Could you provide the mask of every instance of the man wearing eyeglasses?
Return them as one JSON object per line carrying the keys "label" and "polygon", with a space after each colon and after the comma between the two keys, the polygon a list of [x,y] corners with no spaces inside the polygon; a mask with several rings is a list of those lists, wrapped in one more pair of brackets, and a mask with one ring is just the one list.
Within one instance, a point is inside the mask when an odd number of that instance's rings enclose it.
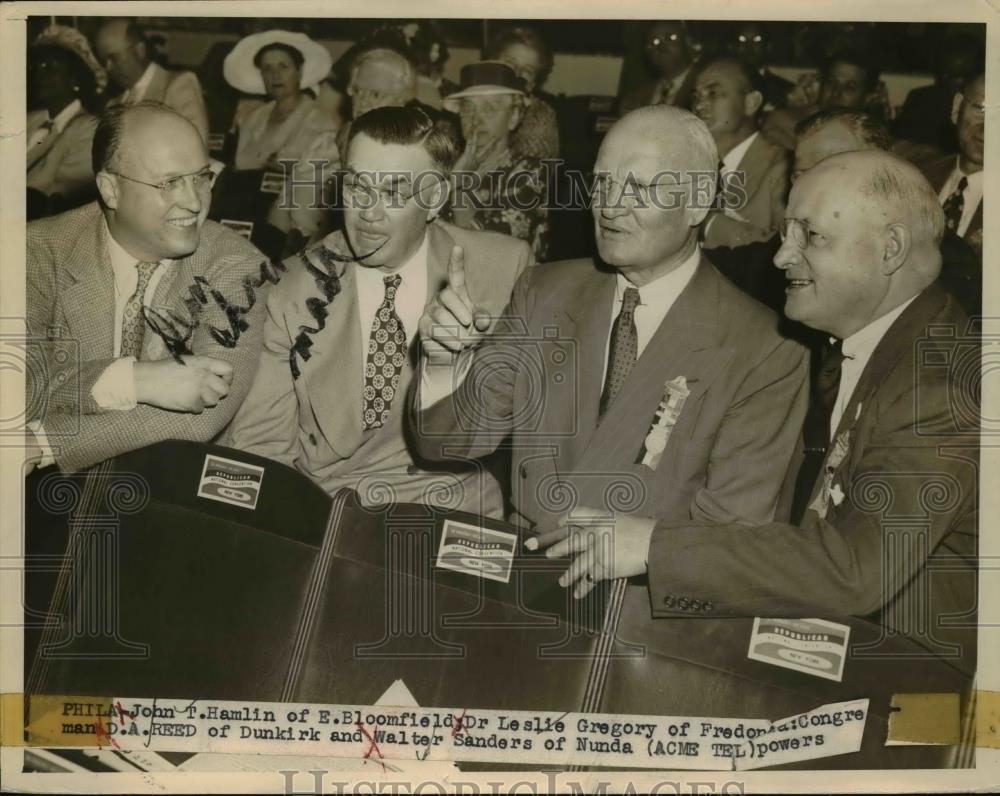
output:
{"label": "man wearing eyeglasses", "polygon": [[980,73],[953,99],[952,120],[956,127],[959,152],[920,165],[921,169],[939,195],[945,213],[946,229],[963,238],[982,258],[983,214],[985,75]]}
{"label": "man wearing eyeglasses", "polygon": [[619,106],[619,113],[623,115],[641,106],[665,104],[685,108],[689,106],[694,86],[694,52],[686,23],[682,21],[664,21],[653,24],[645,35],[644,46],[646,58],[657,76],[652,80],[642,83],[622,96]]}
{"label": "man wearing eyeglasses", "polygon": [[[787,279],[785,315],[829,335],[832,350],[821,364],[805,425],[805,436],[821,463],[806,485],[806,512],[799,523],[712,523],[696,518],[660,522],[651,538],[623,524],[576,530],[551,553],[575,555],[568,576],[587,592],[586,579],[646,575],[652,614],[687,662],[659,703],[634,697],[624,708],[673,715],[791,716],[828,702],[865,697],[870,705],[860,753],[816,761],[822,768],[936,767],[947,763],[948,747],[885,747],[886,726],[896,692],[934,692],[967,695],[976,662],[976,578],[980,344],[958,302],[937,284],[944,217],[933,190],[914,166],[884,151],[834,154],[800,176],[792,189],[775,264]],[[621,661],[623,680],[662,675],[640,661]],[[692,614],[712,619],[678,630]],[[810,644],[800,644],[795,633],[816,633]],[[769,628],[755,630],[753,618]]]}
{"label": "man wearing eyeglasses", "polygon": [[463,263],[469,289],[487,311],[497,315],[508,300],[516,277],[532,262],[528,244],[498,233],[464,230],[437,220],[448,191],[447,178],[461,150],[453,128],[413,106],[375,108],[354,121],[348,140],[343,181],[344,228],[286,263],[287,272],[269,296],[264,348],[254,386],[226,435],[226,444],[294,466],[332,494],[343,487],[356,490],[363,505],[397,501],[445,505],[485,515],[500,515],[502,504],[499,487],[488,470],[462,461],[431,465],[414,457],[404,436],[405,395],[411,381],[419,337],[418,320],[458,262]]}
{"label": "man wearing eyeglasses", "polygon": [[[264,287],[255,290],[256,303],[249,307],[245,282],[259,279],[263,256],[240,236],[206,219],[215,175],[199,131],[180,114],[160,104],[117,105],[103,115],[95,132],[92,159],[100,201],[65,214],[27,225],[27,327],[44,354],[44,361],[27,370],[29,442],[43,465],[54,463],[65,472],[83,469],[116,455],[168,438],[210,441],[223,429],[247,392],[260,345]],[[231,318],[240,317],[246,326],[236,330]]]}

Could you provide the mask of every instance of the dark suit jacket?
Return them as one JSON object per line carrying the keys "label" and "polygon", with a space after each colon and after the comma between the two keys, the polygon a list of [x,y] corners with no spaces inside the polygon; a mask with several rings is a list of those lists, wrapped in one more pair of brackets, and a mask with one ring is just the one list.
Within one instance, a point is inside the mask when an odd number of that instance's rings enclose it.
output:
{"label": "dark suit jacket", "polygon": [[892,129],[894,136],[921,144],[931,145],[945,152],[955,152],[959,146],[954,124],[951,120],[952,105],[955,93],[945,86],[935,84],[912,89],[907,95],[899,114],[894,121]]}
{"label": "dark suit jacket", "polygon": [[[507,313],[488,342],[476,351],[472,367],[458,391],[415,417],[417,442],[424,456],[439,460],[443,446],[451,445],[472,455],[486,454],[512,433],[512,502],[519,519],[544,527],[573,506],[606,503],[620,511],[666,519],[712,518],[751,523],[781,515],[779,496],[804,415],[807,399],[807,355],[802,347],[778,335],[776,316],[732,286],[704,259],[646,347],[602,422],[597,422],[615,290],[615,274],[588,260],[563,261],[534,268],[519,281]],[[656,470],[638,462],[666,382],[684,375],[690,391]]]}
{"label": "dark suit jacket", "polygon": [[[129,411],[102,410],[91,397],[92,386],[114,359],[114,279],[107,249],[107,228],[99,205],[92,203],[75,210],[27,225],[27,327],[35,360],[26,373],[28,421],[40,420],[54,452],[57,465],[66,472],[82,469],[119,454],[166,439],[210,441],[233,416],[250,387],[259,355],[266,286],[255,291],[257,301],[245,316],[248,326],[232,348],[222,345],[211,335],[211,327],[227,331],[231,328],[223,309],[211,298],[198,312],[199,324],[189,343],[193,353],[227,360],[235,369],[228,397],[199,414],[173,412],[142,404]],[[246,306],[245,279],[259,277],[263,256],[240,236],[211,221],[204,222],[198,249],[190,256],[169,264],[149,305],[188,318],[192,317],[186,304],[199,276],[233,305]],[[161,338],[147,326],[141,359],[154,360],[169,356]]]}
{"label": "dark suit jacket", "polygon": [[[633,110],[650,104],[660,82],[659,78],[641,83],[625,93],[622,97],[619,104],[619,115],[623,115]],[[689,110],[697,74],[697,66],[693,63],[675,96],[672,105]]]}
{"label": "dark suit jacket", "polygon": [[[958,155],[952,154],[925,162],[916,164],[936,192],[940,192],[948,178],[956,166]],[[967,241],[971,242],[978,239],[979,243],[977,247],[981,253],[982,247],[981,240],[983,232],[983,202],[981,201],[977,207],[968,227],[962,237]]]}
{"label": "dark suit jacket", "polygon": [[[792,711],[823,702],[869,697],[876,720],[864,744],[871,755],[910,755],[884,750],[884,725],[892,692],[962,692],[976,664],[976,619],[978,439],[979,418],[974,379],[978,379],[979,341],[967,335],[967,318],[953,298],[935,284],[919,295],[883,337],[862,375],[839,424],[837,435],[850,434],[849,452],[833,473],[833,483],[844,499],[829,502],[824,518],[816,508],[807,511],[801,528],[776,522],[755,528],[662,522],[653,537],[648,562],[650,607],[662,628],[650,636],[659,655],[686,662],[700,673],[704,715],[737,708],[776,717],[779,704]],[[822,617],[851,626],[852,655],[847,659],[842,684],[823,680],[746,658],[752,622],[751,617]],[[684,709],[683,698],[666,696],[659,709]],[[903,764],[933,763],[928,749]]]}

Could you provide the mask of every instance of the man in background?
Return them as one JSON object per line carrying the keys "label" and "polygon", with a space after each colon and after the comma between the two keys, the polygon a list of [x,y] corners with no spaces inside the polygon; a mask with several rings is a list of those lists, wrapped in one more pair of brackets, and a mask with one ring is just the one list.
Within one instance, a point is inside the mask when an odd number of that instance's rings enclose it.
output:
{"label": "man in background", "polygon": [[722,246],[739,246],[749,242],[768,239],[775,233],[783,216],[788,184],[788,151],[764,139],[759,132],[759,120],[764,100],[760,76],[749,66],[733,58],[722,58],[706,64],[697,74],[692,109],[707,125],[717,145],[720,158],[720,195],[716,200],[717,207],[706,220],[703,232],[703,244],[706,249]]}
{"label": "man in background", "polygon": [[688,109],[694,85],[694,52],[687,26],[683,21],[663,21],[652,24],[645,38],[645,55],[656,76],[653,80],[642,83],[624,95],[619,103],[619,115],[624,115],[634,109],[647,105],[671,105]]}
{"label": "man in background", "polygon": [[749,65],[759,75],[764,96],[763,111],[768,112],[785,106],[789,92],[793,89],[793,83],[773,73],[767,64],[771,53],[771,36],[763,23],[751,21],[743,21],[736,24],[728,43],[729,49],[733,55]]}
{"label": "man in background", "polygon": [[790,106],[774,111],[766,117],[762,126],[762,134],[771,141],[790,150],[794,149],[796,143],[795,124],[818,111],[839,108],[851,110],[864,110],[869,96],[878,86],[880,72],[871,55],[859,49],[844,49],[833,54],[824,64],[819,75],[820,81],[818,94],[815,101],[801,106]]}
{"label": "man in background", "polygon": [[159,102],[175,110],[190,121],[206,141],[209,129],[208,117],[200,84],[194,72],[167,70],[154,61],[144,31],[134,20],[119,18],[109,20],[102,24],[95,37],[95,49],[98,57],[116,84],[123,89],[123,93],[111,99],[109,103],[135,104],[141,101]]}
{"label": "man in background", "polygon": [[919,165],[939,197],[945,216],[946,229],[962,238],[982,257],[983,235],[984,126],[985,112],[985,76],[981,73],[971,80],[954,98],[952,108],[952,121],[955,126],[958,143],[958,152]]}

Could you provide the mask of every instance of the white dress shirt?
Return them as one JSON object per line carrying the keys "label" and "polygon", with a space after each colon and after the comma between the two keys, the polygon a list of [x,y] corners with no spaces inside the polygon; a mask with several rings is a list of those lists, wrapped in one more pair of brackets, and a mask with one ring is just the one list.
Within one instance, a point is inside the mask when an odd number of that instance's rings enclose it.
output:
{"label": "white dress shirt", "polygon": [[942,205],[956,189],[962,177],[967,178],[967,184],[963,194],[963,211],[956,231],[959,237],[964,236],[983,197],[983,170],[968,175],[961,171],[956,159],[955,167],[939,193],[939,200]]}
{"label": "white dress shirt", "polygon": [[[123,318],[126,304],[135,291],[138,283],[137,259],[124,250],[114,239],[108,231],[106,235],[109,258],[113,272],[115,300],[113,321],[114,337],[113,349],[116,361],[108,366],[94,384],[90,394],[102,409],[128,410],[136,407],[136,393],[133,372],[135,357],[121,357],[121,338]],[[170,261],[161,261],[149,280],[143,298],[143,305],[148,306],[165,271],[164,264]],[[146,333],[151,333],[147,326]]]}
{"label": "white dress shirt", "polygon": [[122,102],[126,104],[134,104],[140,102],[144,96],[153,78],[154,72],[154,63],[151,62],[134,85],[122,94]]}
{"label": "white dress shirt", "polygon": [[[426,233],[420,246],[408,260],[394,273],[402,278],[396,292],[394,302],[397,315],[401,322],[409,346],[418,334],[418,323],[426,305],[428,285],[428,241]],[[361,360],[362,378],[367,358],[366,354],[375,316],[385,297],[385,276],[392,276],[375,267],[366,267],[359,263],[354,265],[355,270],[361,338],[364,344]]]}
{"label": "white dress shirt", "polygon": [[[678,267],[638,289],[640,298],[633,315],[637,334],[637,360],[662,322],[668,312],[695,273],[700,259],[700,249],[696,248],[692,255]],[[611,314],[611,329],[620,312],[625,290],[630,287],[635,287],[622,273],[616,275],[616,291]],[[610,344],[610,333],[605,345],[604,368],[602,372],[602,386],[606,375]]]}
{"label": "white dress shirt", "polygon": [[872,322],[857,332],[843,340],[842,346],[843,360],[837,398],[830,418],[830,437],[832,441],[844,411],[872,354],[890,327],[916,297],[915,296]]}
{"label": "white dress shirt", "polygon": [[[57,135],[61,133],[72,118],[82,110],[81,100],[75,99],[65,107],[51,120],[52,124],[51,128],[40,125],[30,136],[25,150],[30,154],[31,149],[44,141],[51,135]],[[50,120],[47,111],[42,124]]]}
{"label": "white dress shirt", "polygon": [[[660,326],[668,312],[693,276],[700,260],[701,250],[697,247],[689,258],[672,271],[639,288],[639,302],[633,314],[637,335],[637,359]],[[420,385],[419,398],[421,408],[428,408],[449,395],[462,384],[472,364],[473,349],[465,349],[450,367],[428,367],[425,362]],[[616,277],[615,297],[612,306],[608,337],[603,341],[602,386],[606,375],[610,343],[610,333],[615,320],[620,312],[625,290],[629,287],[634,287],[620,272]]]}

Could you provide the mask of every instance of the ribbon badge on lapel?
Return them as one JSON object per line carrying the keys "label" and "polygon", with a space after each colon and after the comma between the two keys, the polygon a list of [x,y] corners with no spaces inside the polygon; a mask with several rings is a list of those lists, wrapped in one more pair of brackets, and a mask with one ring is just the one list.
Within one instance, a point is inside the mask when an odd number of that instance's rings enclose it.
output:
{"label": "ribbon badge on lapel", "polygon": [[666,382],[664,394],[658,406],[652,423],[644,441],[640,463],[655,471],[685,402],[690,393],[685,376],[680,376]]}
{"label": "ribbon badge on lapel", "polygon": [[833,483],[835,473],[849,453],[851,429],[847,429],[837,436],[831,448],[823,468],[823,483],[820,492],[809,508],[815,511],[821,519],[825,519],[830,500],[838,507],[845,498],[845,494],[840,484]]}

